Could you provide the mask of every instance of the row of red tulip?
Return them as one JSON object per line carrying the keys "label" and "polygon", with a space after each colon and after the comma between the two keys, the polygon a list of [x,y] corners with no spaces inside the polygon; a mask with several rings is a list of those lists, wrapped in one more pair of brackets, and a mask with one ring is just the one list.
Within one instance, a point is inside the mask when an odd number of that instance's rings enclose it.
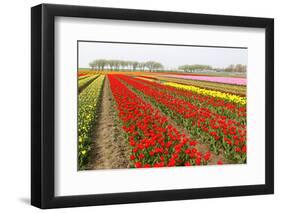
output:
{"label": "row of red tulip", "polygon": [[241,105],[230,102],[218,98],[210,97],[212,96],[202,95],[186,90],[180,89],[170,86],[140,79],[135,79],[138,81],[143,84],[148,85],[165,93],[171,95],[175,96],[179,98],[182,98],[187,101],[192,103],[193,105],[203,107],[208,107],[209,110],[215,113],[218,113],[227,117],[231,119],[236,119],[236,120],[241,122],[242,123],[246,123],[246,109],[245,105]]}
{"label": "row of red tulip", "polygon": [[206,165],[210,160],[212,154],[208,151],[205,153],[200,152],[196,147],[197,142],[184,134],[182,134],[173,126],[168,123],[167,117],[163,116],[158,109],[154,108],[150,103],[144,101],[140,96],[133,92],[123,83],[118,79],[117,75],[108,75],[110,85],[117,107],[119,118],[123,124],[123,128],[127,136],[128,143],[131,148],[132,153],[130,157],[132,167],[153,167],[176,166]]}
{"label": "row of red tulip", "polygon": [[207,108],[194,105],[190,102],[172,95],[160,89],[155,86],[151,86],[150,84],[145,84],[140,81],[128,76],[120,75],[118,78],[133,88],[139,95],[143,95],[144,98],[147,98],[164,113],[175,120],[179,124],[183,125],[190,134],[191,137],[195,139],[200,138],[202,142],[209,144],[211,150],[217,154],[222,153],[229,160],[236,163],[246,163],[246,125],[240,123],[233,119],[228,119],[227,117],[211,111]]}

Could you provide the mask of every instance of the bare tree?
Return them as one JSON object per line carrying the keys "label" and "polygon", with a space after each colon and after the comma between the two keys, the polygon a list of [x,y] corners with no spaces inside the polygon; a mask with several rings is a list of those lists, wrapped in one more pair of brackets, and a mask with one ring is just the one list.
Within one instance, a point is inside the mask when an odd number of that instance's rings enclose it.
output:
{"label": "bare tree", "polygon": [[135,61],[133,61],[132,64],[133,71],[135,71],[139,64],[139,62]]}
{"label": "bare tree", "polygon": [[93,70],[99,70],[101,71],[108,70],[108,69],[117,71],[121,69],[123,70],[127,69],[128,70],[135,71],[138,69],[144,71],[147,69],[150,71],[164,70],[164,67],[161,63],[153,61],[143,62],[134,61],[118,60],[109,60],[101,59],[97,59],[89,63],[90,68]]}

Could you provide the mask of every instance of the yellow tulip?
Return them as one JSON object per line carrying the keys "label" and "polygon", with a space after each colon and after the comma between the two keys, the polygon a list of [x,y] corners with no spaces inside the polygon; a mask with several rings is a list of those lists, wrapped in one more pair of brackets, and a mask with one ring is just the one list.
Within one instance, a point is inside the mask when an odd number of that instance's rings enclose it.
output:
{"label": "yellow tulip", "polygon": [[210,96],[217,98],[224,99],[224,100],[232,102],[243,105],[246,105],[246,97],[240,97],[240,96],[227,93],[219,92],[221,91],[209,90],[193,86],[181,84],[170,82],[165,82],[162,84],[169,86],[171,86],[177,88],[191,91],[196,93],[199,94]]}

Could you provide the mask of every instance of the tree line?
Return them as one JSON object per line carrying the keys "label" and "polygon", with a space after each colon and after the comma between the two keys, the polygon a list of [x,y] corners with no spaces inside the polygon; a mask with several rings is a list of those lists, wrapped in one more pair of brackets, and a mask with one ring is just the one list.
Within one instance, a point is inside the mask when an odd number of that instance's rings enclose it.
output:
{"label": "tree line", "polygon": [[193,64],[195,65],[183,65],[178,67],[179,70],[182,70],[186,72],[192,72],[200,70],[200,71],[205,70],[212,70],[213,68],[211,66],[207,65]]}
{"label": "tree line", "polygon": [[188,65],[183,65],[178,67],[178,70],[181,70],[185,72],[192,72],[201,71],[205,71],[209,70],[216,71],[221,72],[219,71],[226,72],[246,72],[247,70],[247,66],[245,65],[239,64],[235,64],[237,65],[232,64],[227,67],[223,68],[213,68],[212,66],[208,65],[204,65],[198,64],[190,65],[186,64]]}
{"label": "tree line", "polygon": [[[93,70],[102,71],[106,70],[117,71],[151,71],[149,72],[156,71],[166,71],[168,70],[164,70],[164,66],[159,62],[153,61],[142,62],[125,60],[114,60],[100,59],[96,59],[89,63],[90,68]],[[238,64],[232,64],[227,67],[223,68],[213,68],[213,67],[209,65],[199,64],[184,64],[186,65],[182,65],[177,68],[179,71],[190,72],[207,71],[228,72],[240,72],[242,73],[247,71],[247,67],[246,65]],[[173,70],[176,71],[178,70]]]}
{"label": "tree line", "polygon": [[233,64],[229,66],[224,69],[225,72],[246,72],[247,70],[247,66],[245,65],[240,64],[236,64],[236,65]]}
{"label": "tree line", "polygon": [[108,70],[117,71],[121,70],[138,71],[136,70],[143,71],[157,71],[162,70],[165,68],[164,67],[161,63],[154,61],[140,62],[136,61],[120,60],[111,60],[101,59],[97,59],[89,63],[90,68],[93,70],[97,70],[101,71]]}

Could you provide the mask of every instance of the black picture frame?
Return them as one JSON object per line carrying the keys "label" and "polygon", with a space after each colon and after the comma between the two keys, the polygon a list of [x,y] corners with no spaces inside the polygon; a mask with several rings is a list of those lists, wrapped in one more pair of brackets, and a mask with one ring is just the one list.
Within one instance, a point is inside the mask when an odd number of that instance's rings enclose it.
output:
{"label": "black picture frame", "polygon": [[[42,209],[51,208],[70,207],[113,204],[132,203],[162,201],[205,198],[213,198],[233,196],[240,196],[270,194],[274,193],[274,20],[269,18],[246,17],[200,14],[172,12],[107,8],[97,7],[74,6],[46,4],[42,4],[31,8],[31,204]],[[257,28],[264,28],[266,33],[265,64],[266,113],[265,160],[265,184],[259,185],[236,186],[208,188],[153,191],[122,193],[66,196],[57,197],[54,195],[55,183],[54,159],[55,105],[55,88],[54,81],[55,75],[54,62],[55,58],[54,49],[54,21],[57,16],[69,17],[92,18],[154,22],[191,24],[244,27]]]}

